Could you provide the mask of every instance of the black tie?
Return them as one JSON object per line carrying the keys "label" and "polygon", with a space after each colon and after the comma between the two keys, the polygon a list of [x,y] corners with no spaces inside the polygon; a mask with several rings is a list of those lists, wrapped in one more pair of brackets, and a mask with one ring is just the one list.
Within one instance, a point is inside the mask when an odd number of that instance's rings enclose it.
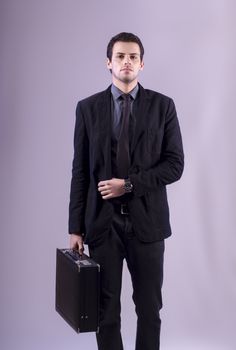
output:
{"label": "black tie", "polygon": [[121,97],[123,101],[122,110],[122,117],[120,133],[117,145],[117,158],[116,156],[117,164],[117,172],[118,178],[126,178],[128,175],[128,171],[130,163],[129,148],[129,121],[131,110],[131,95],[129,94],[123,94]]}

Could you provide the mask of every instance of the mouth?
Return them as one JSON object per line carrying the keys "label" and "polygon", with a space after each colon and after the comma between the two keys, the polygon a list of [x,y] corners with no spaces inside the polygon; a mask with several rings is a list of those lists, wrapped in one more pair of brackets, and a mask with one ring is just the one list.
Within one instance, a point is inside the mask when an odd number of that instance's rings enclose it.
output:
{"label": "mouth", "polygon": [[132,72],[132,69],[130,68],[124,68],[120,71],[131,72]]}

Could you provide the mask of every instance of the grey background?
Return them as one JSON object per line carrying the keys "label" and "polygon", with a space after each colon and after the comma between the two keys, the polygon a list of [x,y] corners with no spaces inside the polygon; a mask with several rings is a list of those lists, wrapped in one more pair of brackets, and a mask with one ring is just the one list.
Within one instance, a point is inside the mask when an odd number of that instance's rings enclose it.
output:
{"label": "grey background", "polygon": [[[0,0],[0,73],[1,95],[0,105],[1,203],[1,244],[0,265],[1,277],[0,302],[1,350],[72,349],[96,349],[94,334],[75,334],[54,310],[55,264],[55,248],[68,246],[67,223],[75,107],[78,100],[107,87],[111,77],[105,66],[105,50],[110,37],[121,31],[132,31],[141,37],[145,48],[145,67],[140,77],[142,85],[173,97],[176,104],[184,141],[186,161],[185,172],[180,182],[168,187],[173,235],[166,243],[162,341],[162,350],[226,350],[235,349],[236,343],[235,326],[236,322],[235,245],[235,122],[235,2],[227,0],[133,1],[119,1],[13,0]],[[135,319],[129,276],[125,267],[122,297],[122,328],[126,350],[134,349]]]}

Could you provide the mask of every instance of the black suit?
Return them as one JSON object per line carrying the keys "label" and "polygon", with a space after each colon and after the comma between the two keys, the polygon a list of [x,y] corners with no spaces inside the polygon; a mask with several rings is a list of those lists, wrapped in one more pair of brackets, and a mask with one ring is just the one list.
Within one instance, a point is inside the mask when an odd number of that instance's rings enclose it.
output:
{"label": "black suit", "polygon": [[[156,92],[145,89],[140,85],[138,95],[133,104],[133,113],[136,119],[130,151],[130,163],[129,176],[133,185],[133,192],[127,199],[130,214],[128,219],[119,217],[114,210],[113,200],[103,200],[98,190],[98,182],[112,178],[111,159],[111,88],[80,101],[77,106],[74,143],[75,151],[74,155],[71,188],[69,220],[69,233],[85,233],[85,243],[89,244],[91,255],[103,265],[107,276],[115,273],[121,275],[121,260],[128,257],[128,266],[131,273],[135,297],[136,309],[140,323],[139,329],[151,327],[144,311],[141,306],[142,302],[148,304],[147,308],[150,316],[154,307],[161,309],[161,294],[157,300],[144,293],[141,297],[138,286],[144,289],[150,279],[144,280],[152,266],[143,271],[133,264],[139,255],[147,254],[151,256],[152,248],[159,252],[159,257],[155,258],[156,269],[161,270],[156,272],[156,280],[153,295],[160,293],[162,281],[163,248],[163,240],[171,235],[166,189],[166,185],[178,180],[183,173],[184,159],[180,129],[173,101],[168,97]],[[101,340],[99,349],[122,349],[121,343],[118,339],[119,317],[118,299],[121,285],[120,277],[117,275],[117,280],[110,282],[114,291],[118,289],[118,295],[116,300],[117,306],[113,303],[111,315],[115,315],[109,322],[117,325],[113,336],[114,344]],[[147,350],[156,349],[157,341],[149,345],[142,343],[140,330],[137,336],[138,342],[136,349]],[[114,265],[104,262],[104,242],[110,241],[106,248],[113,254],[109,257],[114,260]],[[117,222],[131,228],[125,233],[116,235]],[[127,233],[132,232],[133,245],[127,242]],[[104,309],[111,307],[102,303],[104,320]],[[108,289],[103,294],[105,300]],[[147,334],[143,331],[147,338],[152,336]],[[114,253],[118,259],[116,264],[115,260]],[[142,297],[150,299],[141,301]],[[157,325],[159,320],[152,321]],[[134,250],[137,254],[136,258]]]}
{"label": "black suit", "polygon": [[[136,126],[135,133],[131,147],[131,164],[129,172],[129,176],[134,186],[133,195],[129,202],[129,208],[136,235],[141,241],[149,242],[166,238],[172,234],[169,222],[169,211],[167,202],[166,185],[178,180],[182,174],[184,161],[180,130],[173,101],[169,98],[156,92],[144,89],[140,84],[139,95],[135,101],[133,107],[136,118]],[[110,87],[108,89],[85,99],[79,102],[77,106],[74,145],[75,149],[72,175],[69,222],[69,233],[85,233],[85,243],[92,243],[96,241],[110,229],[113,213],[113,207],[110,201],[103,200],[97,189],[98,182],[112,178],[111,159],[111,94]]]}

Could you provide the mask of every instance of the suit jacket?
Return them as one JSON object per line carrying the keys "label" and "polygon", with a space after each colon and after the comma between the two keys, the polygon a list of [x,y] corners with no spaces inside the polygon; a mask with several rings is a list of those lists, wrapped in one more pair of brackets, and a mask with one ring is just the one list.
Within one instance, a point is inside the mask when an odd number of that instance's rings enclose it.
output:
{"label": "suit jacket", "polygon": [[[134,231],[139,239],[146,242],[165,239],[172,234],[169,219],[169,212],[166,189],[166,185],[178,180],[182,175],[184,164],[184,159],[181,134],[173,100],[165,95],[145,89],[139,84],[139,92],[133,106],[133,113],[136,119],[135,129],[130,151],[131,162],[129,172],[129,176],[133,185],[133,192],[129,199],[128,204]],[[111,93],[110,88],[91,96],[79,102],[76,109],[76,120],[74,138],[74,153],[69,210],[69,233],[84,233],[86,244],[97,244],[110,229],[113,216],[113,210],[112,200],[103,200],[97,188],[98,182],[112,178],[111,159]]]}

